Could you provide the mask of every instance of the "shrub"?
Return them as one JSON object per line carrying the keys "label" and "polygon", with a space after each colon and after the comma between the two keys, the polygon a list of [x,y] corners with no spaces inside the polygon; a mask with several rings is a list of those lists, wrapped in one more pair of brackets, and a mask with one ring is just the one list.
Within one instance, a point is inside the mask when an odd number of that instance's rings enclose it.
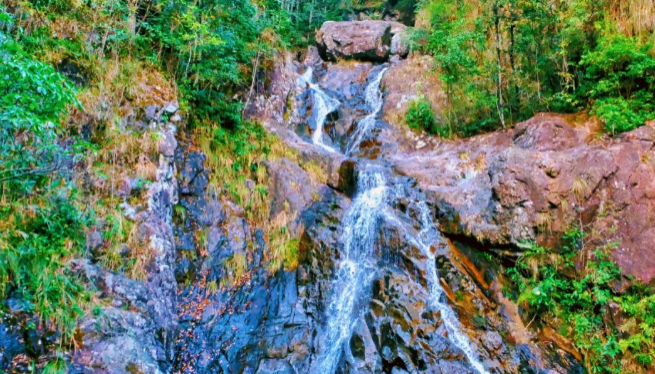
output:
{"label": "shrub", "polygon": [[438,125],[433,112],[431,102],[422,96],[411,101],[406,114],[405,121],[411,129],[424,131],[432,135],[437,134],[442,137],[450,137],[450,132],[447,127]]}
{"label": "shrub", "polygon": [[596,115],[604,122],[606,131],[614,134],[632,130],[637,127],[643,125],[646,120],[655,118],[653,111],[655,107],[655,58],[649,53],[650,47],[646,44],[641,44],[636,37],[628,37],[619,33],[610,31],[608,35],[602,38],[595,49],[585,54],[581,61],[581,66],[586,68],[584,94],[594,101],[592,113]]}
{"label": "shrub", "polygon": [[10,296],[16,297],[23,301],[23,309],[31,313],[38,313],[42,321],[50,322],[64,334],[65,339],[71,339],[78,318],[82,316],[84,304],[88,302],[89,296],[80,281],[66,270],[66,262],[82,253],[84,246],[84,229],[86,221],[73,203],[77,191],[63,186],[55,195],[31,201],[37,205],[24,206],[21,202],[0,205],[0,300]]}
{"label": "shrub", "polygon": [[[70,83],[50,66],[35,60],[23,51],[20,45],[0,29],[0,187],[2,194],[0,201],[0,302],[10,297],[22,301],[21,308],[29,313],[37,313],[41,320],[62,333],[64,341],[71,341],[78,318],[83,314],[82,307],[90,299],[81,282],[66,269],[68,260],[81,256],[84,245],[84,229],[87,224],[87,217],[77,209],[77,190],[55,174],[66,165],[75,160],[77,145],[67,146],[61,145],[61,138],[66,134],[61,122],[68,111],[68,107],[77,103],[75,92]],[[7,13],[0,11],[0,26],[9,29],[13,20]]]}
{"label": "shrub", "polygon": [[644,124],[646,120],[653,117],[653,113],[644,109],[653,105],[646,101],[637,99],[627,100],[622,97],[610,97],[600,99],[595,102],[591,113],[598,116],[604,124],[605,130],[611,134],[615,134],[630,131]]}
{"label": "shrub", "polygon": [[[581,230],[572,230],[564,236],[562,247],[556,251],[533,245],[508,273],[520,292],[516,300],[526,308],[526,313],[540,323],[550,324],[563,335],[571,339],[575,345],[584,355],[584,363],[590,373],[651,373],[654,368],[655,352],[652,348],[655,341],[655,296],[645,286],[635,285],[620,293],[615,285],[622,280],[620,269],[609,258],[608,251],[615,247],[617,243],[610,243],[605,247],[596,249],[591,255],[584,249],[585,237]],[[608,322],[608,315],[619,313],[618,326]],[[577,266],[583,259],[587,262],[583,268]],[[618,306],[619,311],[610,309],[610,304]]]}
{"label": "shrub", "polygon": [[66,153],[58,144],[59,136],[63,132],[59,121],[67,112],[69,105],[76,103],[75,92],[69,82],[49,65],[36,61],[25,55],[20,46],[0,31],[0,124],[0,182],[11,181],[9,189],[29,191],[45,176],[59,169]]}

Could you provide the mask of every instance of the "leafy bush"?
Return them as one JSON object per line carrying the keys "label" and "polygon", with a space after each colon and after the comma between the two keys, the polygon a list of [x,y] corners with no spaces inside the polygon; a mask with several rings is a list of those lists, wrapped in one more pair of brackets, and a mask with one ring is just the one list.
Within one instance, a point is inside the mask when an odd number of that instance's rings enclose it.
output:
{"label": "leafy bush", "polygon": [[448,127],[438,125],[433,112],[431,102],[422,96],[411,101],[406,114],[405,121],[411,129],[424,131],[430,134],[437,134],[441,137],[450,137],[450,132]]}
{"label": "leafy bush", "polygon": [[606,130],[613,134],[628,131],[644,124],[647,119],[655,118],[653,111],[655,107],[655,57],[650,54],[650,46],[646,44],[640,44],[636,38],[626,36],[616,32],[612,32],[603,37],[595,49],[586,53],[580,63],[585,69],[585,85],[583,89],[584,95],[594,101],[593,111],[605,124]]}
{"label": "leafy bush", "polygon": [[[68,111],[68,107],[77,103],[75,91],[67,80],[50,66],[33,59],[23,51],[20,45],[0,29],[0,159],[0,187],[3,196],[0,200],[0,302],[9,297],[22,301],[21,308],[29,313],[37,313],[42,321],[61,331],[65,340],[71,340],[78,318],[83,314],[82,307],[88,300],[88,295],[80,282],[66,270],[65,263],[83,253],[86,218],[77,208],[76,188],[56,176],[56,172],[71,161],[76,154],[75,147],[59,145],[66,129],[60,123]],[[0,24],[7,30],[14,21],[7,13],[0,11]]]}
{"label": "leafy bush", "polygon": [[[68,81],[50,66],[32,59],[25,55],[20,46],[6,35],[0,32],[0,123],[0,182],[12,181],[9,188],[29,191],[46,175],[58,169],[65,154],[64,150],[58,145],[59,136],[62,132],[60,118],[67,113],[69,105],[76,103],[75,92]],[[9,22],[10,18],[5,17],[5,22]]]}
{"label": "leafy bush", "polygon": [[65,265],[67,261],[81,254],[84,247],[84,229],[86,221],[74,204],[76,191],[66,186],[56,189],[57,194],[33,200],[34,205],[25,206],[21,201],[0,205],[0,299],[12,296],[22,301],[24,310],[30,313],[37,313],[43,321],[50,322],[63,333],[66,339],[71,339],[78,319],[83,313],[82,307],[88,300],[88,294],[81,283],[67,271]]}
{"label": "leafy bush", "polygon": [[[564,336],[568,337],[583,354],[588,371],[592,373],[649,373],[654,369],[655,352],[653,348],[655,341],[655,295],[643,286],[634,285],[624,292],[617,291],[617,283],[622,281],[620,269],[609,259],[608,251],[617,245],[611,242],[607,247],[595,250],[583,269],[575,266],[589,255],[581,246],[585,241],[584,234],[579,230],[573,230],[565,235],[562,246],[557,252],[533,245],[508,273],[520,291],[517,301],[527,307],[528,318],[532,316],[542,323],[550,324]],[[614,313],[619,317],[608,323]]]}
{"label": "leafy bush", "polygon": [[644,124],[646,120],[654,118],[655,113],[652,112],[653,104],[650,103],[648,99],[640,99],[634,98],[631,100],[627,100],[622,97],[611,97],[599,99],[595,102],[592,109],[592,113],[600,118],[604,124],[606,131],[612,134],[620,133],[633,130],[638,127]]}

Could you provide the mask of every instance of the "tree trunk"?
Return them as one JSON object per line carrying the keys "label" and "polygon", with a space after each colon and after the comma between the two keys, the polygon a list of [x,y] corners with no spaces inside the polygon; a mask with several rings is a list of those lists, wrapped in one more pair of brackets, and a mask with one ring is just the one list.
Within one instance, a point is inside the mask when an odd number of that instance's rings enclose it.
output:
{"label": "tree trunk", "polygon": [[493,10],[495,27],[496,41],[497,67],[498,71],[497,90],[497,107],[499,116],[503,129],[506,128],[504,116],[504,108],[502,92],[502,71],[501,48],[500,21],[499,9],[498,8],[498,4],[497,1],[494,5]]}

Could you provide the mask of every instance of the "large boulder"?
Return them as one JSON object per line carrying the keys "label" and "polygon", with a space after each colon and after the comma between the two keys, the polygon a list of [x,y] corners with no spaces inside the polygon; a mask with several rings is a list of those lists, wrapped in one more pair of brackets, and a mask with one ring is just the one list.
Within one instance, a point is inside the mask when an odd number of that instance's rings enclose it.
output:
{"label": "large boulder", "polygon": [[408,42],[409,35],[407,31],[407,27],[403,24],[396,22],[390,22],[392,39],[390,49],[391,47],[390,54],[398,56],[404,58],[409,54],[410,50]]}
{"label": "large boulder", "polygon": [[[536,242],[549,247],[556,247],[564,232],[581,223],[589,234],[590,246],[599,246],[609,242],[619,243],[610,253],[623,272],[646,283],[655,284],[655,252],[652,243],[655,238],[655,139],[655,128],[645,126],[617,139],[596,136],[595,125],[569,116],[542,114],[517,125],[514,129],[411,150],[391,156],[398,171],[415,178],[426,191],[430,201],[440,210],[442,217],[441,229],[448,234],[468,237],[488,246],[502,246],[515,249],[514,256],[519,256],[524,242]],[[502,251],[511,256],[513,251]]]}
{"label": "large boulder", "polygon": [[353,59],[371,61],[386,61],[390,55],[391,47],[391,23],[384,21],[360,21],[338,22],[329,21],[324,23],[318,32],[316,37],[317,45],[324,60]]}

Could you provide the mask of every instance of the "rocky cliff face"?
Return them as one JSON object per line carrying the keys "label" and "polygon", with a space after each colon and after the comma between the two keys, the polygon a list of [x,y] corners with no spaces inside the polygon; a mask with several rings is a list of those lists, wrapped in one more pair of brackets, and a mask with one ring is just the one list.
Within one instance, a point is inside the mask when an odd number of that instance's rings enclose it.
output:
{"label": "rocky cliff face", "polygon": [[[318,35],[319,50],[311,48],[300,61],[284,55],[259,83],[246,114],[259,120],[297,153],[300,160],[313,162],[326,175],[322,183],[314,183],[308,172],[286,157],[266,163],[271,220],[288,211],[295,213],[286,226],[297,244],[298,265],[272,271],[269,254],[277,249],[263,229],[251,226],[243,209],[209,186],[212,171],[207,165],[207,156],[172,126],[157,126],[159,161],[155,182],[148,186],[148,205],[132,212],[142,240],[154,255],[146,268],[146,279],[140,282],[82,261],[72,267],[113,303],[82,322],[78,349],[72,354],[70,373],[398,373],[582,373],[580,352],[556,332],[531,330],[521,319],[520,308],[503,295],[503,275],[498,261],[511,261],[520,255],[525,241],[552,243],[571,221],[582,221],[599,236],[622,241],[612,254],[624,273],[652,283],[655,277],[650,245],[653,235],[652,216],[655,128],[643,127],[618,139],[598,138],[593,124],[571,117],[542,114],[509,130],[458,141],[443,141],[416,134],[403,127],[400,120],[408,102],[421,90],[437,107],[443,98],[437,83],[419,73],[432,67],[430,59],[399,60],[407,54],[393,48],[393,22],[326,23]],[[11,361],[25,350],[10,327],[0,330],[0,368],[12,368]],[[318,119],[319,92],[339,102],[335,110]],[[344,57],[354,61],[326,62]]]}

